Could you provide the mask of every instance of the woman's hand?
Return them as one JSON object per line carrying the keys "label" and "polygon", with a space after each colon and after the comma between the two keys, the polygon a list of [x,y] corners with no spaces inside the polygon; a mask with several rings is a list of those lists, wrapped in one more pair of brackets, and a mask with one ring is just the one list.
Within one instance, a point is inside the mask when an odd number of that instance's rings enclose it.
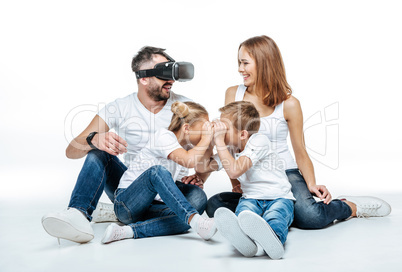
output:
{"label": "woman's hand", "polygon": [[242,188],[241,190],[241,185],[239,184],[235,186],[234,186],[232,190],[232,192],[237,193],[243,193]]}
{"label": "woman's hand", "polygon": [[323,203],[328,204],[332,201],[332,197],[326,186],[322,185],[313,185],[308,188],[311,193],[316,196],[322,200],[323,200]]}

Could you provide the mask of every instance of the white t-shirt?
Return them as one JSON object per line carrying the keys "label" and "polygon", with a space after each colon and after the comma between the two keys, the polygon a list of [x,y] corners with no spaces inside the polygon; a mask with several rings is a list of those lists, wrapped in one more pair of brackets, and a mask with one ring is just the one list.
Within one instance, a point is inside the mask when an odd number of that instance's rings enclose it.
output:
{"label": "white t-shirt", "polygon": [[[229,148],[229,151],[236,160],[243,156],[249,157],[252,162],[252,167],[242,175],[238,179],[241,184],[241,188],[243,192],[243,197],[247,198],[263,200],[271,200],[279,198],[283,198],[295,200],[295,199],[291,191],[291,185],[288,180],[283,162],[279,157],[277,153],[272,150],[271,143],[267,136],[257,132],[250,137],[244,149],[241,153],[237,153],[233,148]],[[222,167],[222,163],[217,154],[212,157],[217,161],[220,170]]]}
{"label": "white t-shirt", "polygon": [[[118,188],[127,188],[144,172],[151,167],[156,165],[160,165],[166,168],[171,174],[173,180],[177,180],[183,171],[189,170],[187,168],[167,158],[170,153],[177,149],[184,148],[179,143],[174,133],[166,129],[162,128],[152,135],[149,141],[139,154],[130,161],[130,165],[121,178]],[[161,200],[159,194],[154,200]]]}
{"label": "white t-shirt", "polygon": [[106,123],[110,129],[114,129],[119,136],[126,140],[128,144],[127,148],[128,152],[123,155],[125,164],[128,168],[131,159],[136,156],[143,147],[147,144],[150,139],[150,135],[154,135],[156,131],[161,128],[167,128],[170,124],[173,113],[171,111],[171,106],[173,102],[178,101],[192,101],[186,97],[171,92],[170,97],[164,107],[156,114],[151,112],[139,101],[137,93],[135,92],[123,98],[120,98],[106,105],[98,114]]}

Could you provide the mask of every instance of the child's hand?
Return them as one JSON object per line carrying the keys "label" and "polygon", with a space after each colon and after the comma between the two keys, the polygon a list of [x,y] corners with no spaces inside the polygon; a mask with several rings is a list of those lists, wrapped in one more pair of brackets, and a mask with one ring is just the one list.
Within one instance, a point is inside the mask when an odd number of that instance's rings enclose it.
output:
{"label": "child's hand", "polygon": [[210,142],[212,140],[213,136],[213,124],[211,122],[207,121],[203,124],[202,129],[202,139],[206,139]]}
{"label": "child's hand", "polygon": [[222,141],[224,142],[227,129],[226,124],[223,122],[219,120],[215,120],[214,123],[213,127],[214,131],[214,137],[215,143],[219,143],[218,142],[222,143]]}

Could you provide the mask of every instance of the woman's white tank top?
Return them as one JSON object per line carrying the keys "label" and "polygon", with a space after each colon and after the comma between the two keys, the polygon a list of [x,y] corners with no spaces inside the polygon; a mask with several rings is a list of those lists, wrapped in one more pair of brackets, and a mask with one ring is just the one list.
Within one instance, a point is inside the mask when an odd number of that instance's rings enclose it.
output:
{"label": "woman's white tank top", "polygon": [[[270,115],[265,117],[261,117],[261,123],[260,127],[259,132],[265,134],[269,138],[272,143],[273,150],[279,155],[280,163],[284,165],[278,165],[283,169],[294,169],[298,168],[298,167],[292,155],[289,150],[287,142],[287,137],[289,133],[288,125],[283,113],[283,109],[284,101],[282,103],[276,106],[273,113]],[[242,101],[244,97],[247,87],[242,84],[238,86],[235,98],[235,101]]]}

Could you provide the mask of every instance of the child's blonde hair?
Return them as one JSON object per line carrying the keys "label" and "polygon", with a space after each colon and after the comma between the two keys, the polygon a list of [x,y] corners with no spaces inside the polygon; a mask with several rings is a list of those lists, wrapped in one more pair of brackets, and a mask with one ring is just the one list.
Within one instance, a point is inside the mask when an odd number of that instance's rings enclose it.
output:
{"label": "child's blonde hair", "polygon": [[171,109],[173,113],[170,126],[168,128],[169,131],[175,132],[179,130],[183,124],[187,123],[191,125],[203,117],[208,116],[208,113],[204,107],[197,103],[188,101],[184,102],[177,101],[172,104]]}
{"label": "child's blonde hair", "polygon": [[260,126],[260,116],[257,110],[254,105],[250,102],[246,101],[239,101],[230,103],[223,107],[218,110],[227,117],[238,131],[245,130],[249,133],[249,137],[250,136],[258,131]]}

